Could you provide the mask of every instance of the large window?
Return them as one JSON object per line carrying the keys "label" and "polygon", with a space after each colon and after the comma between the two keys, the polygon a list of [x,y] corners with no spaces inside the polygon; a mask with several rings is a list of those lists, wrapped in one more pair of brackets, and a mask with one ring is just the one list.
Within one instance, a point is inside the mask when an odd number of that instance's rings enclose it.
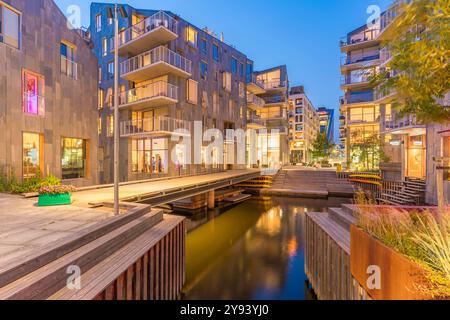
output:
{"label": "large window", "polygon": [[231,70],[233,74],[236,74],[237,73],[237,69],[238,63],[236,58],[232,57],[231,60]]}
{"label": "large window", "polygon": [[28,114],[40,116],[45,116],[45,100],[44,96],[45,90],[45,83],[44,78],[39,75],[27,71],[23,71],[23,111]]}
{"label": "large window", "polygon": [[23,178],[24,180],[32,178],[36,176],[40,173],[43,162],[43,148],[41,147],[43,144],[43,139],[40,134],[32,133],[23,133]]}
{"label": "large window", "polygon": [[213,58],[215,61],[219,61],[219,49],[218,45],[214,43],[212,46],[212,54]]}
{"label": "large window", "polygon": [[77,79],[77,65],[74,61],[75,57],[75,47],[72,45],[67,44],[62,42],[60,45],[61,65],[61,72],[66,75],[75,79]]}
{"label": "large window", "polygon": [[186,41],[192,46],[197,47],[197,42],[198,32],[192,27],[190,26],[186,28]]}
{"label": "large window", "polygon": [[104,96],[105,94],[103,89],[99,89],[98,94],[98,109],[102,109],[104,106]]}
{"label": "large window", "polygon": [[0,41],[12,47],[19,49],[20,47],[20,14],[9,7],[7,7],[0,2]]}
{"label": "large window", "polygon": [[231,92],[232,82],[232,78],[231,73],[227,72],[224,72],[223,75],[223,87],[226,91]]}
{"label": "large window", "polygon": [[153,174],[164,174],[168,173],[168,144],[167,139],[134,139],[132,142],[132,171],[135,172]]}
{"label": "large window", "polygon": [[84,178],[86,175],[86,141],[82,139],[68,138],[63,138],[61,144],[61,155],[62,175],[62,179],[75,179]]}
{"label": "large window", "polygon": [[195,81],[191,79],[188,79],[187,82],[187,102],[191,103],[192,104],[197,105],[198,101],[198,83]]}

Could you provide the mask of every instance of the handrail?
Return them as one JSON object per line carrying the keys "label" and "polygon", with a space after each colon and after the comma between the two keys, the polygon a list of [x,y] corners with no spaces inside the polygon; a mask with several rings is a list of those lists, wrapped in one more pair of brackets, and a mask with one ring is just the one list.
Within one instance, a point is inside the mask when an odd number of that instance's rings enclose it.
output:
{"label": "handrail", "polygon": [[163,46],[160,46],[156,48],[124,61],[120,65],[120,71],[121,75],[123,75],[160,62],[164,62],[169,64],[190,74],[192,73],[192,62],[178,54]]}
{"label": "handrail", "polygon": [[119,97],[119,105],[124,105],[136,102],[157,97],[167,97],[178,101],[178,87],[167,82],[163,81],[159,81],[154,83],[143,85],[135,88],[120,92]]}
{"label": "handrail", "polygon": [[163,27],[177,34],[177,29],[178,23],[175,19],[163,11],[159,11],[159,12],[155,14],[140,21],[134,25],[122,31],[119,36],[119,47],[124,45],[129,42],[142,36],[158,28]]}
{"label": "handrail", "polygon": [[61,55],[61,72],[66,75],[76,80],[78,79],[78,64],[73,61],[66,58],[65,56]]}
{"label": "handrail", "polygon": [[137,119],[124,121],[121,122],[120,131],[122,136],[136,135],[141,134],[156,132],[162,132],[173,133],[177,130],[190,130],[190,122],[184,120],[176,119],[164,116],[156,117],[135,120]]}

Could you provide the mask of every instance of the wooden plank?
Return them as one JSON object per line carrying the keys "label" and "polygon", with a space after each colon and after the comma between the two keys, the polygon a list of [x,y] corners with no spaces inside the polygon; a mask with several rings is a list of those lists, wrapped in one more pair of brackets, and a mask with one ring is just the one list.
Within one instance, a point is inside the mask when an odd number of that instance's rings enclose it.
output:
{"label": "wooden plank", "polygon": [[142,297],[145,301],[149,299],[148,291],[149,287],[148,288],[149,280],[148,274],[149,270],[149,255],[150,254],[146,253],[143,258],[143,286],[142,284],[143,290],[143,297]]}
{"label": "wooden plank", "polygon": [[124,274],[123,274],[119,276],[117,280],[116,294],[117,300],[121,301],[125,300],[124,293],[124,286],[125,278]]}
{"label": "wooden plank", "polygon": [[143,292],[142,279],[142,274],[141,276],[142,270],[142,258],[138,259],[135,265],[135,286],[134,290],[135,294],[134,296],[134,300],[141,300],[141,293]]}
{"label": "wooden plank", "polygon": [[134,271],[134,267],[133,265],[129,267],[127,271],[126,282],[126,300],[133,300],[133,281]]}

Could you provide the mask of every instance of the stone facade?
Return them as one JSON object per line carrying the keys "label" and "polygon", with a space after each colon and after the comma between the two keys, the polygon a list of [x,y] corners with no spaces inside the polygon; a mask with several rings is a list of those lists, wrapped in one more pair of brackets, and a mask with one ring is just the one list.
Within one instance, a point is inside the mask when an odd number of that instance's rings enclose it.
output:
{"label": "stone facade", "polygon": [[[9,7],[20,15],[20,24],[19,49],[0,42],[0,116],[0,129],[3,133],[0,137],[0,170],[10,176],[14,176],[20,179],[25,175],[25,163],[27,157],[38,159],[40,172],[44,175],[52,174],[62,178],[62,138],[84,139],[84,171],[81,178],[73,179],[64,182],[80,186],[98,183],[97,166],[98,137],[97,132],[97,60],[88,45],[78,32],[68,28],[66,18],[52,0],[10,0],[0,2],[0,6]],[[39,134],[39,147],[29,151],[33,154],[24,154],[24,133]],[[61,42],[74,49],[73,60],[76,64],[61,59]],[[39,93],[30,97],[28,89],[29,83],[24,81],[25,73],[33,76],[35,88],[39,82]],[[26,103],[28,108],[39,106],[38,114],[25,113]]]}

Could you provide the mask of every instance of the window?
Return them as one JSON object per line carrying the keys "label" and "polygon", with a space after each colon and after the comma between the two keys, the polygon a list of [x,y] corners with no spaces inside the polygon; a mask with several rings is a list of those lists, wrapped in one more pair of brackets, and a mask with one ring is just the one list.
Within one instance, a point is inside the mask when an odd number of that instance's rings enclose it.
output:
{"label": "window", "polygon": [[207,40],[203,39],[201,41],[201,52],[205,54],[209,53],[208,52],[207,47]]}
{"label": "window", "polygon": [[244,77],[244,64],[240,63],[239,70],[240,77]]}
{"label": "window", "polygon": [[226,91],[231,92],[232,82],[231,75],[232,74],[228,72],[224,72],[223,75],[223,87]]}
{"label": "window", "polygon": [[98,109],[102,109],[104,106],[104,91],[103,89],[99,89],[98,94]]}
{"label": "window", "polygon": [[233,74],[236,74],[237,72],[237,67],[238,63],[236,58],[232,57],[231,60],[231,70]]}
{"label": "window", "polygon": [[108,115],[107,120],[107,129],[106,127],[107,133],[107,137],[113,137],[114,135],[114,116],[112,115]]}
{"label": "window", "polygon": [[298,132],[302,132],[303,130],[303,125],[298,125],[300,124],[296,125],[296,131]]}
{"label": "window", "polygon": [[191,103],[192,104],[197,105],[198,101],[198,83],[195,81],[191,79],[188,79],[187,82],[187,102]]}
{"label": "window", "polygon": [[250,81],[250,78],[253,73],[253,64],[251,63],[247,63],[246,68],[246,73],[249,78]]}
{"label": "window", "polygon": [[4,43],[19,50],[20,46],[20,14],[5,6],[0,3],[0,42]]}
{"label": "window", "polygon": [[295,103],[297,106],[302,105],[303,105],[303,98],[298,98],[300,99],[297,99],[296,98]]}
{"label": "window", "polygon": [[110,78],[114,77],[115,66],[113,61],[111,61],[110,63],[109,61],[107,68],[108,66],[108,78]]}
{"label": "window", "polygon": [[219,61],[219,48],[217,44],[213,44],[212,47],[212,54],[213,58],[215,61]]}
{"label": "window", "polygon": [[219,110],[219,100],[217,92],[214,92],[213,95],[213,114],[216,115],[218,114]]}
{"label": "window", "polygon": [[192,46],[197,47],[197,42],[198,32],[192,27],[190,26],[186,28],[186,41]]}
{"label": "window", "polygon": [[100,66],[98,69],[98,80],[100,84],[102,81],[102,69]]}
{"label": "window", "polygon": [[107,91],[105,99],[106,102],[108,107],[113,107],[113,91],[112,87],[111,87],[107,89]]}
{"label": "window", "polygon": [[24,132],[23,135],[23,179],[26,180],[37,176],[42,170],[41,170],[43,163],[43,139],[42,135],[34,133],[28,133]]}
{"label": "window", "polygon": [[102,27],[101,20],[101,14],[98,14],[96,17],[96,31],[99,32],[101,31],[101,25]]}
{"label": "window", "polygon": [[102,119],[101,115],[98,119],[98,134],[100,135],[102,132]]}
{"label": "window", "polygon": [[303,108],[299,107],[297,108],[296,109],[296,114],[303,114]]}
{"label": "window", "polygon": [[102,40],[102,50],[103,56],[106,56],[108,52],[107,38],[105,36]]}
{"label": "window", "polygon": [[132,171],[135,172],[153,174],[168,174],[168,143],[167,139],[150,139],[133,139],[131,143],[132,143]]}
{"label": "window", "polygon": [[203,61],[201,63],[201,78],[204,80],[206,80],[207,76],[207,63]]}
{"label": "window", "polygon": [[62,176],[62,180],[69,179],[77,179],[86,177],[86,166],[87,162],[86,155],[86,140],[81,139],[69,138],[63,138],[61,144],[61,154]]}
{"label": "window", "polygon": [[77,65],[74,61],[75,51],[75,47],[71,45],[61,42],[60,46],[61,64],[61,72],[66,75],[73,78],[73,79],[77,79]]}
{"label": "window", "polygon": [[239,82],[239,94],[241,98],[245,98],[246,95],[245,86],[244,82]]}
{"label": "window", "polygon": [[23,75],[23,111],[28,114],[40,116],[45,116],[45,100],[44,95],[45,83],[44,78],[36,74],[24,70]]}

